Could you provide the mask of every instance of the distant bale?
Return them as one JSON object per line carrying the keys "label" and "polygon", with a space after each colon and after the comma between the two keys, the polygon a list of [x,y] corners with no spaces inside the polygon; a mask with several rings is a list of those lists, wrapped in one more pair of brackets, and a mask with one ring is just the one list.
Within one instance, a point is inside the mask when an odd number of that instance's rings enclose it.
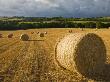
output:
{"label": "distant bale", "polygon": [[84,31],[84,28],[81,28],[81,31]]}
{"label": "distant bale", "polygon": [[31,34],[34,34],[34,32],[31,32]]}
{"label": "distant bale", "polygon": [[40,32],[37,32],[38,35]]}
{"label": "distant bale", "polygon": [[21,40],[24,41],[28,41],[29,40],[29,36],[26,34],[22,34],[20,37]]}
{"label": "distant bale", "polygon": [[12,38],[13,36],[13,34],[9,34],[8,37],[8,38]]}
{"label": "distant bale", "polygon": [[95,28],[96,32],[98,29],[99,28]]}
{"label": "distant bale", "polygon": [[72,33],[72,30],[69,30],[69,33]]}
{"label": "distant bale", "polygon": [[46,35],[44,33],[40,33],[40,37],[44,37]]}
{"label": "distant bale", "polygon": [[80,75],[83,76],[81,75],[85,76],[92,77],[96,75],[101,74],[104,68],[105,63],[106,59],[106,49],[103,41],[98,35],[91,33],[74,33],[76,34],[71,34],[63,38],[57,45],[55,49],[56,55],[56,59],[59,65],[64,68],[73,72],[75,72]]}
{"label": "distant bale", "polygon": [[44,34],[47,34],[47,32],[44,32]]}

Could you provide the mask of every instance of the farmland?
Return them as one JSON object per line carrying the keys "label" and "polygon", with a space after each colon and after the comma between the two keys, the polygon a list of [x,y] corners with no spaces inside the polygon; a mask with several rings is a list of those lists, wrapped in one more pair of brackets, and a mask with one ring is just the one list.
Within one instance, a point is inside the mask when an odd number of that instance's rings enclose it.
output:
{"label": "farmland", "polygon": [[[110,78],[110,65],[109,67],[110,61],[110,29],[87,29],[87,28],[82,31],[80,28],[57,28],[51,28],[47,29],[32,29],[28,30],[8,31],[0,31],[0,35],[1,33],[3,36],[3,38],[0,38],[0,82],[95,82],[95,80],[100,80],[104,82],[109,81],[110,81],[109,76]],[[69,34],[69,30],[72,30],[72,33],[95,33],[100,36],[103,40],[106,46],[106,52],[107,56],[106,60],[107,66],[106,66],[103,74],[101,74],[103,75],[95,78],[97,79],[94,79],[83,77],[82,78],[77,76],[77,74],[69,71],[60,67],[56,61],[55,56],[55,48],[58,41],[66,35],[71,34],[70,32]],[[28,34],[30,38],[29,37],[29,41],[21,41],[20,38],[21,34]],[[37,32],[46,32],[48,33],[43,36],[45,37],[40,37],[38,33],[37,35]],[[7,35],[13,33],[14,36],[12,38],[8,38]],[[32,31],[33,33],[33,34],[31,33]]]}
{"label": "farmland", "polygon": [[58,28],[109,28],[110,26],[110,17],[98,17],[94,18],[96,17],[90,18],[76,18],[72,17],[68,18],[62,17],[0,17],[0,30],[24,30],[29,29],[44,28],[53,28],[51,27]]}

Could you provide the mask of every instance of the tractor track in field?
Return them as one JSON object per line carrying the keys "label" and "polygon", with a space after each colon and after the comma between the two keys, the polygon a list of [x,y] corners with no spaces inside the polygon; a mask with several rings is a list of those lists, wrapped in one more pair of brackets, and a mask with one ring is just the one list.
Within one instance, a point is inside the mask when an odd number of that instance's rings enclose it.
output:
{"label": "tractor track in field", "polygon": [[14,77],[13,78],[12,82],[20,81],[19,82],[21,81],[22,82],[30,82],[30,78],[32,74],[31,75],[32,61],[33,60],[35,55],[37,55],[35,53],[36,47],[35,49],[34,41],[32,41],[31,40],[30,45],[27,52],[26,53],[26,54],[23,58],[23,59],[19,65],[19,66]]}
{"label": "tractor track in field", "polygon": [[[21,48],[21,46],[17,46],[15,45],[12,49],[8,50],[5,52],[1,54],[0,59],[0,82],[1,82],[2,79],[2,82],[3,82],[3,78],[5,78],[5,71],[11,63],[11,62],[15,56],[16,52],[15,51],[19,51]],[[16,49],[17,50],[15,50],[15,49]]]}
{"label": "tractor track in field", "polygon": [[1,47],[5,46],[3,45],[8,45],[10,43],[2,43],[0,46]]}
{"label": "tractor track in field", "polygon": [[33,82],[40,82],[40,78],[41,68],[42,68],[40,64],[42,63],[40,63],[41,61],[40,55],[41,56],[43,54],[45,54],[42,48],[41,47],[40,43],[38,42],[40,41],[35,41],[34,44],[36,47],[34,56],[32,62],[31,67],[31,71],[32,77],[30,77],[30,81]]}
{"label": "tractor track in field", "polygon": [[1,47],[6,44],[8,44],[14,41],[14,42],[19,40],[15,39],[11,39],[3,38],[5,39],[0,39],[0,47]]}
{"label": "tractor track in field", "polygon": [[28,50],[27,54],[23,59],[23,60],[19,66],[17,67],[19,67],[17,72],[16,73],[12,82],[16,82],[16,81],[20,82],[18,81],[25,82],[38,82],[42,81],[41,79],[43,74],[48,72],[48,65],[44,65],[47,64],[49,64],[47,63],[52,61],[48,61],[48,57],[50,53],[49,52],[50,48],[48,44],[44,41],[32,41],[29,49]]}
{"label": "tractor track in field", "polygon": [[[12,54],[15,55],[16,55],[11,61],[11,62],[7,69],[5,69],[5,71],[3,73],[4,77],[5,77],[3,82],[12,82],[12,80],[17,69],[19,65],[19,63],[22,63],[20,61],[24,60],[23,59],[22,60],[23,56],[27,55],[24,53],[28,51],[27,50],[30,44],[28,43],[23,43],[23,46],[19,47],[18,46],[18,51],[17,52],[13,51],[16,52]],[[12,55],[11,53],[10,55]]]}
{"label": "tractor track in field", "polygon": [[0,45],[1,48],[3,46],[9,44],[9,42],[1,42]]}
{"label": "tractor track in field", "polygon": [[[53,59],[51,58],[52,56],[51,52],[52,50],[50,45],[49,42],[48,42],[44,40],[45,41],[38,41],[35,43],[38,47],[38,50],[36,51],[37,55],[38,67],[35,67],[34,65],[33,69],[37,68],[38,69],[37,73],[39,77],[39,82],[42,81],[40,82],[44,82],[45,80],[52,81],[50,80],[52,79],[49,80],[48,73],[49,73],[49,69],[53,68],[52,67],[51,63],[52,65],[53,63]],[[37,63],[35,61],[32,63]],[[34,75],[34,77],[35,77],[35,76]]]}
{"label": "tractor track in field", "polygon": [[0,40],[0,47],[1,47],[6,44],[8,44],[14,41],[14,42],[18,40],[11,40],[3,39],[5,40]]}
{"label": "tractor track in field", "polygon": [[[20,49],[21,47],[22,49],[22,44],[21,46],[19,41],[16,45],[15,43],[15,46],[11,47],[12,48],[4,52],[0,55],[0,69],[1,67],[2,69],[2,64],[8,64],[5,62],[10,62],[11,58],[14,58],[16,55],[16,51],[17,53]],[[1,72],[1,69],[0,70]]]}
{"label": "tractor track in field", "polygon": [[39,66],[38,57],[39,51],[38,53],[39,48],[39,44],[36,42],[34,42],[35,47],[36,45],[35,53],[34,58],[33,56],[31,67],[31,71],[32,77],[30,77],[30,81],[35,82],[40,82],[40,78],[39,71],[40,73]]}
{"label": "tractor track in field", "polygon": [[12,47],[16,44],[20,42],[21,41],[17,41],[9,43],[8,43],[1,46],[0,49],[0,55],[11,48]]}

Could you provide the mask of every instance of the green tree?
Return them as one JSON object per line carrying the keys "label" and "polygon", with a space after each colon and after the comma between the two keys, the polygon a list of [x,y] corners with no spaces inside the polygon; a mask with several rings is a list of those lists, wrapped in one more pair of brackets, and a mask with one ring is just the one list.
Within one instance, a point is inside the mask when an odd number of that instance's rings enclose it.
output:
{"label": "green tree", "polygon": [[102,28],[104,26],[102,22],[96,22],[96,28]]}

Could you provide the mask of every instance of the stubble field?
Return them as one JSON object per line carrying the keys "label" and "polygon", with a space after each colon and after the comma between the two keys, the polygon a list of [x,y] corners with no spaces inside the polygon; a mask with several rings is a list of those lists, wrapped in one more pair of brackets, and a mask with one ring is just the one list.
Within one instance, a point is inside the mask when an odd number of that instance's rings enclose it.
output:
{"label": "stubble field", "polygon": [[[0,82],[95,82],[97,81],[90,79],[92,78],[81,77],[83,78],[78,77],[76,73],[73,73],[59,66],[55,58],[55,48],[58,41],[66,35],[71,34],[70,32],[69,34],[69,30],[72,30],[72,33],[95,33],[100,36],[103,40],[106,46],[107,57],[106,61],[107,65],[103,75],[98,78],[97,76],[97,80],[101,80],[101,82],[105,82],[110,81],[109,76],[110,78],[110,65],[109,67],[110,59],[110,29],[84,29],[83,31],[80,29],[69,29],[71,28],[65,29],[59,29],[61,28],[56,29],[52,28],[53,29],[38,29],[14,31],[0,31],[0,35],[1,33],[3,36],[3,38],[0,38]],[[30,38],[29,37],[29,41],[21,41],[20,39],[20,35],[22,34],[28,34]],[[47,32],[44,37],[40,37],[38,33],[37,35],[37,32]],[[8,38],[7,35],[11,33],[13,33],[13,38]],[[34,32],[33,34],[30,32]]]}

